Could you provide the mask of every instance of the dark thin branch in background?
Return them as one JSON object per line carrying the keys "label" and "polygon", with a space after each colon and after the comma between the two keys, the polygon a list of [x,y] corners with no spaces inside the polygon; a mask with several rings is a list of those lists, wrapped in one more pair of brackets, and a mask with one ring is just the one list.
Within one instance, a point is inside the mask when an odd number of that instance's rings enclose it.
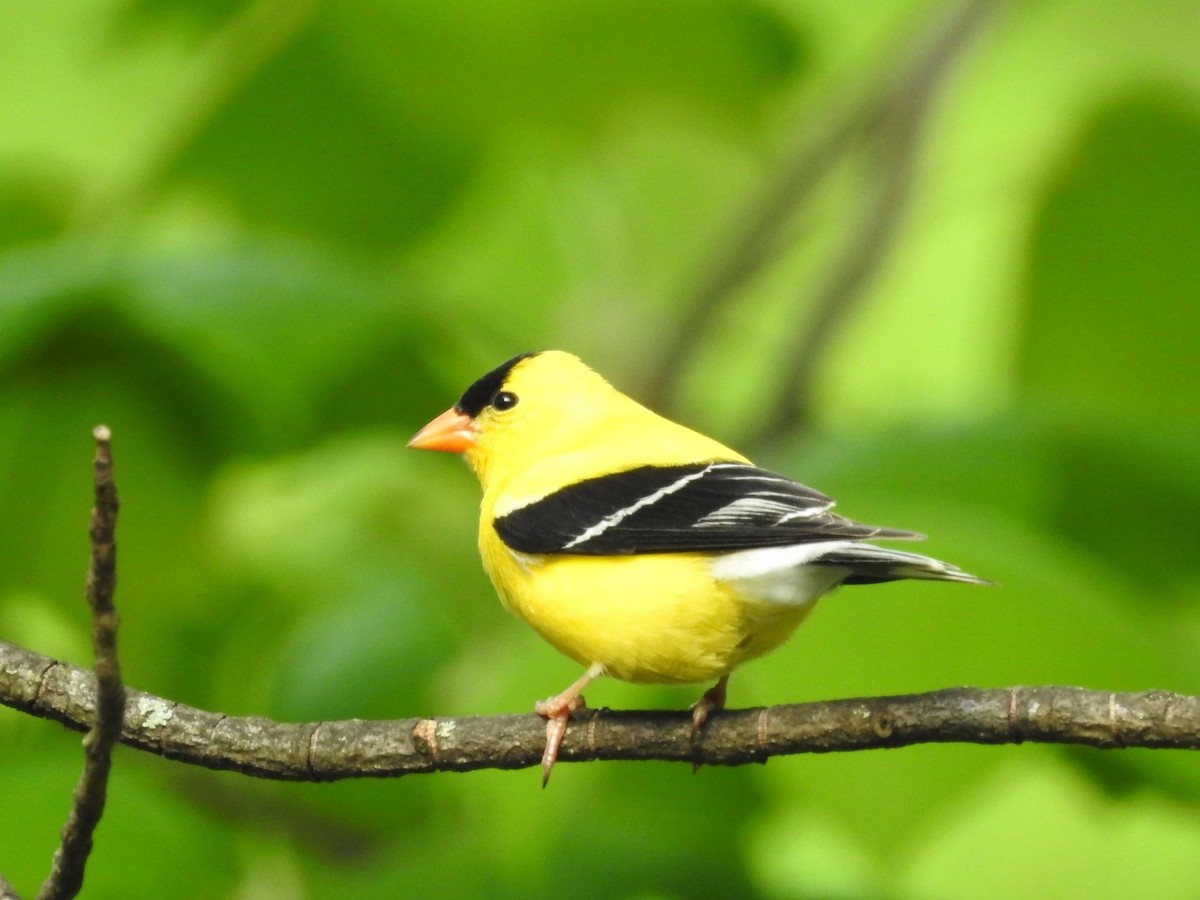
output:
{"label": "dark thin branch in background", "polygon": [[913,169],[921,133],[933,103],[953,66],[999,0],[973,0],[943,21],[909,70],[901,76],[873,112],[868,146],[877,170],[878,183],[862,217],[862,223],[849,247],[814,300],[815,312],[807,330],[797,331],[782,357],[794,361],[793,377],[787,381],[772,414],[761,425],[760,437],[807,424],[811,411],[813,381],[838,328],[857,304],[884,263],[897,237],[912,189]]}
{"label": "dark thin branch in background", "polygon": [[101,424],[92,431],[96,442],[94,465],[95,505],[92,512],[89,530],[91,553],[86,585],[86,596],[91,610],[95,676],[89,680],[91,708],[80,725],[90,727],[84,740],[85,767],[74,792],[72,808],[63,830],[60,847],[55,853],[50,873],[37,895],[38,900],[60,900],[77,896],[82,886],[85,866],[93,845],[93,834],[104,810],[112,752],[121,735],[126,699],[121,679],[116,644],[118,617],[113,602],[116,579],[115,527],[119,504],[113,479],[109,429]]}
{"label": "dark thin branch in background", "polygon": [[675,380],[686,366],[687,358],[739,289],[772,261],[783,248],[781,238],[789,224],[862,131],[870,108],[865,106],[854,110],[816,143],[805,144],[802,150],[762,192],[758,204],[746,217],[746,225],[729,239],[727,248],[717,254],[715,262],[705,278],[680,304],[685,310],[682,321],[658,357],[657,368],[644,392],[648,405],[657,408],[666,407]]}
{"label": "dark thin branch in background", "polygon": [[909,63],[888,69],[874,80],[880,86],[814,143],[806,142],[762,193],[758,205],[747,215],[745,227],[733,235],[707,276],[684,304],[688,313],[660,358],[659,367],[646,393],[652,405],[665,406],[674,378],[685,369],[687,356],[738,291],[782,251],[784,233],[816,191],[857,142],[862,142],[877,160],[879,182],[859,235],[829,278],[825,290],[813,301],[817,309],[810,332],[801,334],[787,359],[797,359],[797,380],[772,417],[772,428],[786,415],[789,426],[806,411],[809,394],[808,384],[824,347],[851,301],[864,289],[886,255],[907,196],[912,161],[924,115],[953,64],[1000,0],[967,0],[940,14]]}
{"label": "dark thin branch in background", "polygon": [[[695,741],[691,738],[691,712],[625,712],[591,708],[573,717],[559,761],[662,760],[713,765],[736,765],[788,754],[891,748],[938,741],[995,744],[1034,742],[1078,744],[1106,749],[1137,747],[1200,750],[1200,697],[1165,692],[1115,693],[1070,687],[1045,686],[996,689],[956,688],[916,695],[840,700],[725,712],[711,718]],[[121,741],[133,747],[184,763],[276,780],[320,781],[492,768],[515,769],[539,765],[545,742],[545,721],[533,714],[488,717],[326,722],[290,724],[254,717],[227,717],[130,689]],[[88,672],[0,641],[0,702],[81,730],[90,720],[95,688]]]}

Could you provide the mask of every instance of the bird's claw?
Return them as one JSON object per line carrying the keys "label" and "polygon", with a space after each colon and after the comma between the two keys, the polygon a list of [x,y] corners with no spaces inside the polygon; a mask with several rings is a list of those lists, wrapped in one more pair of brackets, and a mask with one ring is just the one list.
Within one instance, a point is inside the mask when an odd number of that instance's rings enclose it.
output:
{"label": "bird's claw", "polygon": [[543,788],[547,786],[567,729],[571,713],[586,707],[586,701],[581,694],[565,700],[560,695],[543,701],[538,701],[535,705],[535,713],[546,718],[546,743],[541,762]]}
{"label": "bird's claw", "polygon": [[692,735],[695,736],[708,719],[711,713],[724,709],[726,701],[727,685],[727,678],[723,678],[702,695],[692,706]]}
{"label": "bird's claw", "polygon": [[[712,712],[724,709],[726,700],[727,676],[722,678],[711,688],[702,695],[692,706],[692,716],[691,735],[694,740]],[[697,772],[702,764],[696,760],[693,764],[693,773]]]}
{"label": "bird's claw", "polygon": [[563,699],[562,695],[535,702],[535,713],[540,716],[552,719],[569,717],[570,713],[586,707],[585,698],[581,695],[576,695],[568,699]]}

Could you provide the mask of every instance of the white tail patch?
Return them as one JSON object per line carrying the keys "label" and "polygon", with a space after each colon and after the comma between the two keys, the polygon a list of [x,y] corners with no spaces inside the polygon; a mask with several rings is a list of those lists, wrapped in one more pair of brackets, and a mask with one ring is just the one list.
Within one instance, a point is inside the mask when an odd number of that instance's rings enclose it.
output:
{"label": "white tail patch", "polygon": [[732,585],[746,596],[768,602],[790,605],[807,605],[853,576],[863,582],[905,579],[943,580],[977,584],[991,584],[952,565],[930,557],[886,548],[851,540],[840,540],[753,549],[718,556],[712,561],[713,578]]}
{"label": "white tail patch", "polygon": [[849,568],[814,564],[823,554],[852,547],[853,541],[829,541],[760,548],[726,554],[713,559],[712,574],[719,581],[729,583],[749,597],[763,601],[788,605],[807,606],[842,582],[852,572]]}

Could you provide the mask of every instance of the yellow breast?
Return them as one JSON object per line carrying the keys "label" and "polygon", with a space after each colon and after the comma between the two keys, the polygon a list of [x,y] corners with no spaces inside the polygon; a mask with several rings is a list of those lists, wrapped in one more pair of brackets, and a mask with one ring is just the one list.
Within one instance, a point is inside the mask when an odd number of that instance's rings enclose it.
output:
{"label": "yellow breast", "polygon": [[701,555],[673,554],[620,557],[554,556],[522,557],[511,552],[493,536],[481,533],[483,563],[505,605],[560,651],[585,666],[598,662],[610,676],[633,682],[690,683],[722,677],[740,663],[767,652],[785,641],[811,608],[761,602],[741,596],[732,587],[713,578],[709,559]]}

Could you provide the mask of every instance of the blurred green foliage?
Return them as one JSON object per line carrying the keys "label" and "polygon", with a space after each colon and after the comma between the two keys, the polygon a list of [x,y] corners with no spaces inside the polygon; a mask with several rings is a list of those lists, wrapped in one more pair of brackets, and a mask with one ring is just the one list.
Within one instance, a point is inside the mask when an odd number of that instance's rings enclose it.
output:
{"label": "blurred green foliage", "polygon": [[[787,159],[877,89],[945,4],[906,2],[433,0],[45,0],[0,6],[0,638],[87,665],[89,627],[81,599],[92,424],[112,425],[121,498],[119,602],[123,669],[131,685],[209,709],[292,719],[485,714],[526,710],[578,674],[496,604],[474,554],[476,485],[452,460],[404,451],[404,440],[483,370],[524,348],[571,348],[634,395],[645,396],[693,294]],[[665,390],[669,412],[840,498],[848,515],[928,532],[931,552],[1000,582],[996,591],[912,584],[847,590],[827,600],[791,645],[733,679],[735,706],[1015,682],[1200,692],[1200,378],[1200,6],[1069,0],[1004,5],[943,83],[925,126],[900,233],[820,361],[811,423],[755,438],[796,365],[782,350],[807,325],[876,173],[852,147],[780,238],[782,251],[710,316]],[[1200,767],[1190,754],[951,746],[787,759],[741,771],[626,764],[564,765],[544,793],[532,771],[328,785],[272,785],[119,751],[85,895],[263,898],[455,895],[619,897],[1192,897],[1200,880]],[[0,709],[0,871],[29,895],[46,871],[81,760],[76,734]],[[602,683],[588,697],[613,707],[685,706],[699,692]]]}

